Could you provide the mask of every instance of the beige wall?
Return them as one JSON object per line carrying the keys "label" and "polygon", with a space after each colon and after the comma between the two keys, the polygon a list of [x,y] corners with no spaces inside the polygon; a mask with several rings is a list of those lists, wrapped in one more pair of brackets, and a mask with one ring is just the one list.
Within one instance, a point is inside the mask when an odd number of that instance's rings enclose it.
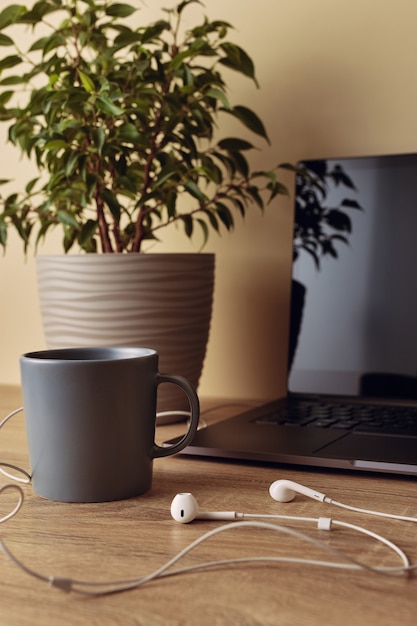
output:
{"label": "beige wall", "polygon": [[[302,158],[417,150],[417,82],[415,70],[417,55],[417,3],[413,0],[348,0],[258,0],[254,3],[240,0],[206,0],[206,12],[212,18],[226,19],[235,25],[234,41],[241,44],[254,58],[261,87],[259,91],[243,80],[232,79],[230,94],[232,103],[252,106],[265,121],[273,144],[259,155],[259,166]],[[256,209],[244,222],[238,222],[234,234],[221,237],[213,236],[206,250],[217,252],[217,282],[211,336],[200,391],[202,395],[249,398],[268,397],[284,390],[288,285],[291,233],[291,203],[279,199],[262,217]],[[33,257],[25,262],[19,243],[12,240],[7,255],[0,259],[0,382],[18,383],[18,357],[24,351],[43,348],[44,344],[38,308]],[[1,177],[8,176],[24,181],[24,167],[7,145],[3,145]],[[160,250],[193,250],[180,233],[170,233]],[[159,15],[157,8],[169,5],[168,0],[152,0],[140,13],[144,20]],[[60,251],[59,242],[54,241],[41,251]],[[0,0],[0,8],[10,3]]]}

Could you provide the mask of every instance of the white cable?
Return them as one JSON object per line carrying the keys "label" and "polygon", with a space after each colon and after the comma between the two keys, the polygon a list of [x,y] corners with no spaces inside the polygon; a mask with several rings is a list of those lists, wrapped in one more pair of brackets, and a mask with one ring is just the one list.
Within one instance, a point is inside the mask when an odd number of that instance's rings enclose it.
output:
{"label": "white cable", "polygon": [[10,512],[1,518],[0,519],[0,524],[5,522],[15,516],[18,512],[22,506],[24,498],[24,495],[22,490],[19,486],[11,484],[7,484],[0,488],[0,494],[8,490],[16,490],[19,494],[19,498],[17,503],[14,509]]}
{"label": "white cable", "polygon": [[410,568],[411,566],[408,558],[402,550],[395,544],[389,540],[384,537],[365,528],[349,523],[336,520],[332,520],[332,524],[335,525],[351,529],[355,531],[366,535],[384,544],[398,555],[403,562],[403,564],[404,572]]}
{"label": "white cable", "polygon": [[[369,536],[381,542],[394,552],[401,559],[402,567],[380,568],[365,564],[322,542],[294,529],[282,525],[259,521],[243,521],[223,525],[209,531],[190,544],[149,575],[137,578],[114,581],[100,582],[93,582],[54,576],[46,576],[30,568],[20,561],[6,546],[0,538],[0,549],[14,564],[27,574],[62,590],[68,592],[72,591],[86,595],[101,595],[125,591],[139,587],[158,578],[183,574],[193,571],[218,566],[256,562],[294,563],[344,569],[368,571],[374,573],[396,576],[404,574],[417,566],[411,566],[406,555],[398,546],[387,539],[368,530],[345,522],[341,522],[327,518],[305,518],[308,522],[312,519],[317,522],[318,528],[330,530],[333,524],[352,529]],[[182,568],[168,572],[171,567],[192,550],[208,539],[221,532],[246,527],[251,527],[267,529],[286,534],[307,542],[339,558],[340,562],[323,561],[308,559],[301,559],[290,557],[246,557],[238,559],[226,559],[208,562]],[[8,489],[15,489],[19,495],[18,502],[12,511],[0,520],[4,522],[15,516],[22,506],[24,495],[22,489],[16,485],[6,485],[0,489],[0,494]],[[90,589],[97,586],[99,589]]]}
{"label": "white cable", "polygon": [[356,512],[382,517],[386,518],[412,522],[417,523],[417,517],[410,517],[376,511],[361,508],[349,505],[344,504],[327,497],[324,498],[324,502],[337,506],[341,508]]}
{"label": "white cable", "polygon": [[[12,480],[25,484],[30,484],[31,480],[30,474],[23,469],[18,466],[8,463],[0,461],[0,473]],[[19,413],[23,411],[23,407],[19,407],[8,414],[0,423],[0,431],[6,423],[14,416]],[[15,475],[2,468],[5,467],[12,469],[16,471],[24,476],[24,478]]]}
{"label": "white cable", "polygon": [[[12,480],[25,484],[30,484],[31,480],[31,475],[22,468],[18,466],[4,462],[0,462],[0,473]],[[4,467],[7,467],[21,473],[25,477],[23,478],[11,473],[4,469]]]}
{"label": "white cable", "polygon": [[[407,556],[398,546],[389,540],[367,529],[351,524],[328,518],[302,518],[294,516],[243,514],[244,518],[278,518],[290,521],[314,521],[320,529],[330,530],[333,525],[351,529],[366,535],[382,543],[397,554],[403,566],[384,568],[367,565],[322,542],[294,529],[274,523],[257,521],[241,521],[237,523],[226,524],[209,531],[193,542],[148,576],[117,581],[93,582],[78,580],[64,577],[46,576],[30,568],[20,561],[6,546],[0,537],[0,549],[16,566],[29,575],[67,592],[71,591],[89,595],[100,595],[120,592],[139,587],[153,580],[164,577],[178,575],[198,570],[227,565],[256,562],[293,563],[343,569],[360,570],[392,576],[404,575],[417,567],[410,564]],[[326,561],[288,557],[245,557],[237,559],[225,559],[207,562],[170,571],[166,571],[192,550],[208,539],[221,532],[248,526],[282,532],[309,543],[339,558],[339,562]],[[0,472],[14,480],[26,483],[30,482],[30,475],[19,467],[5,463],[0,463]],[[337,502],[325,497],[325,502],[350,510],[395,519],[416,522],[416,518],[388,514],[357,508]],[[18,492],[19,497],[14,509],[0,519],[0,524],[9,520],[17,514],[22,507],[24,496],[22,489],[18,485],[9,484],[0,488],[0,495],[7,490],[14,490]],[[25,475],[25,479],[14,476],[2,469],[1,465],[12,468]],[[22,406],[8,414],[0,423],[0,430],[11,417],[23,410]],[[90,587],[100,587],[95,591]]]}
{"label": "white cable", "polygon": [[[170,410],[166,411],[161,411],[156,414],[157,421],[156,426],[164,426],[170,422],[161,421],[161,423],[158,423],[158,418],[174,417],[176,416],[189,418],[188,419],[189,422],[191,419],[191,414],[189,411],[175,410]],[[203,419],[202,414],[200,414],[198,425],[198,430],[200,430],[207,427],[207,422]]]}
{"label": "white cable", "polygon": [[[296,530],[281,525],[257,521],[242,522],[226,524],[209,531],[197,539],[152,573],[140,578],[98,583],[64,578],[50,578],[51,585],[67,591],[71,590],[75,592],[87,595],[101,595],[115,593],[137,588],[153,580],[165,577],[178,575],[211,567],[237,564],[252,562],[296,563],[307,565],[316,565],[333,568],[368,571],[377,574],[402,575],[412,568],[407,557],[399,547],[384,539],[385,544],[399,555],[403,564],[400,568],[380,568],[367,565],[324,543]],[[245,527],[256,527],[284,533],[305,541],[339,558],[341,562],[322,561],[289,557],[247,557],[236,559],[226,559],[202,563],[167,572],[167,570],[192,550],[208,539],[219,533],[230,530],[234,530]],[[83,587],[108,587],[107,589],[91,590]]]}
{"label": "white cable", "polygon": [[19,407],[8,414],[0,423],[0,429],[15,415],[23,411],[23,407]]}
{"label": "white cable", "polygon": [[[203,419],[206,415],[224,408],[229,408],[235,406],[247,408],[254,406],[253,404],[245,403],[223,403],[206,409],[200,413],[199,429],[204,428],[208,425],[207,424],[204,419]],[[173,417],[177,416],[182,417],[191,418],[191,414],[190,411],[176,410],[168,410],[164,411],[161,411],[156,414],[157,420],[158,418]],[[164,423],[160,424],[164,426]]]}
{"label": "white cable", "polygon": [[360,526],[330,518],[313,518],[292,516],[270,515],[260,515],[244,513],[242,514],[244,518],[254,518],[258,517],[267,518],[276,518],[291,521],[316,522],[319,529],[326,530],[330,530],[332,526],[338,526],[350,529],[370,537],[384,544],[396,553],[401,559],[405,568],[408,568],[410,565],[409,561],[404,552],[395,544],[381,535]]}
{"label": "white cable", "polygon": [[189,418],[192,416],[191,415],[190,411],[178,410],[166,410],[168,411],[163,411],[157,412],[156,416],[157,418],[164,417],[171,417],[180,416]]}

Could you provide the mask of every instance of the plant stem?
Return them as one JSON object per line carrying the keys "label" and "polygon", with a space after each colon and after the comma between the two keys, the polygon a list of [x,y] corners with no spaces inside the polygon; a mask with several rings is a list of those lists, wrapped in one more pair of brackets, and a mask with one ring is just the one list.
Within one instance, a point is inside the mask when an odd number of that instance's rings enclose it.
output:
{"label": "plant stem", "polygon": [[94,198],[97,209],[98,221],[98,225],[102,250],[104,252],[110,253],[114,251],[109,235],[107,221],[106,223],[104,208],[104,203],[102,199],[98,190],[95,191]]}

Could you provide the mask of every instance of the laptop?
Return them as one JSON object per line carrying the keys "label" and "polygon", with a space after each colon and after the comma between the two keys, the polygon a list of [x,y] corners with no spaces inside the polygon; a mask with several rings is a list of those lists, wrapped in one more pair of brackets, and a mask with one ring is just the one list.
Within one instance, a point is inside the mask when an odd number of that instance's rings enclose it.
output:
{"label": "laptop", "polygon": [[201,429],[183,454],[247,461],[417,475],[417,153],[353,158],[309,160],[299,164],[303,171],[296,176],[294,255],[292,280],[288,372],[288,392],[286,396]]}

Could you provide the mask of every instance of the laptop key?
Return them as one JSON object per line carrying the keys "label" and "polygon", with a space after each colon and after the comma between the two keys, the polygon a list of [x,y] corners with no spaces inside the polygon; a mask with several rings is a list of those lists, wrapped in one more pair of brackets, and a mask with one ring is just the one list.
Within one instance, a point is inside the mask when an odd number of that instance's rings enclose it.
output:
{"label": "laptop key", "polygon": [[406,407],[385,407],[369,405],[319,403],[300,402],[290,406],[283,410],[257,419],[256,423],[282,425],[296,427],[313,427],[329,429],[350,430],[358,433],[381,434],[385,435],[390,434],[410,436],[417,436],[417,409]]}
{"label": "laptop key", "polygon": [[359,424],[359,422],[355,420],[347,419],[340,419],[335,422],[332,426],[332,428],[343,429],[349,429],[347,430],[355,429]]}
{"label": "laptop key", "polygon": [[328,428],[338,423],[335,419],[324,418],[322,419],[316,419],[311,421],[306,425],[310,426]]}

